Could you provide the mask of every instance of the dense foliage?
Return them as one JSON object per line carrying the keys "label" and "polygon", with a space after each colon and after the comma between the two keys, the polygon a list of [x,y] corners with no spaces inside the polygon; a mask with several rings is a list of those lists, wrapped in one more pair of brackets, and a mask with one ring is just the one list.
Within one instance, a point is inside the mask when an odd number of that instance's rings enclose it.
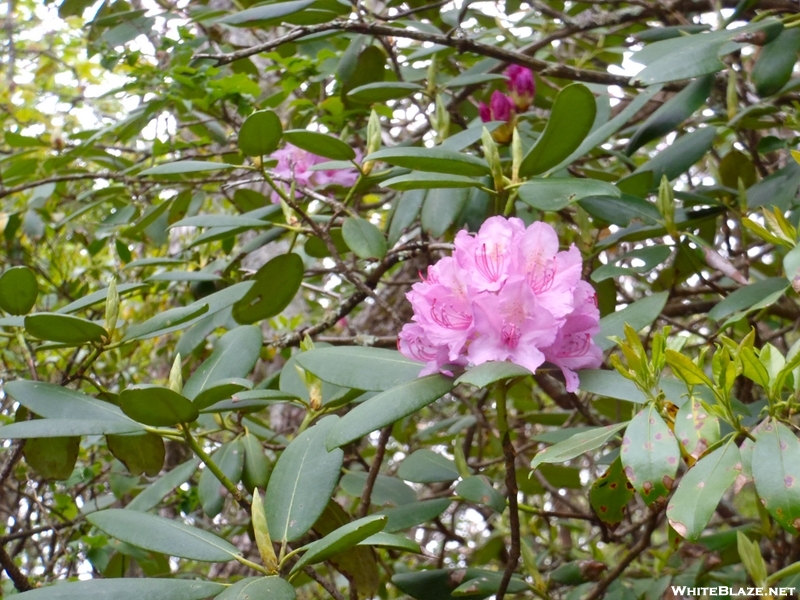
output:
{"label": "dense foliage", "polygon": [[[6,0],[0,94],[0,487],[2,595],[26,598],[171,599],[450,598],[680,598],[676,587],[800,587],[800,441],[797,436],[800,386],[800,286],[798,129],[800,18],[795,0],[628,2],[614,0],[490,2],[297,0],[257,3],[246,0]],[[515,279],[498,275],[514,252]]]}

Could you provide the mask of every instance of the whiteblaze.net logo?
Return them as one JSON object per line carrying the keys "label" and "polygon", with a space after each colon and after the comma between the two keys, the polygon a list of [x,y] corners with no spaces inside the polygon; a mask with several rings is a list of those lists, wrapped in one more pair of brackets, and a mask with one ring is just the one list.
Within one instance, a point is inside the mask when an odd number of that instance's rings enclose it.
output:
{"label": "whiteblaze.net logo", "polygon": [[762,596],[781,597],[794,597],[795,587],[771,587],[767,588],[759,587],[745,587],[741,586],[733,587],[724,586],[710,587],[671,586],[673,594],[679,597],[727,596],[732,597],[758,597]]}

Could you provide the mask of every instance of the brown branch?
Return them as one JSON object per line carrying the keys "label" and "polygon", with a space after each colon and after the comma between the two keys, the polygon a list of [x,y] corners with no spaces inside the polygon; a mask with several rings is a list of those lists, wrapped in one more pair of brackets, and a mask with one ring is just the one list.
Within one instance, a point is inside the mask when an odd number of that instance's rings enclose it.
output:
{"label": "brown branch", "polygon": [[225,54],[210,54],[202,53],[195,55],[194,59],[210,59],[215,61],[218,66],[228,64],[253,55],[273,50],[283,44],[309,36],[330,31],[339,31],[369,35],[411,39],[456,48],[460,53],[471,52],[475,54],[527,67],[543,76],[631,88],[644,86],[632,84],[629,77],[598,71],[583,69],[537,59],[518,52],[496,47],[459,36],[433,33],[378,24],[346,20],[330,22],[318,25],[297,27],[282,36],[267,42]]}
{"label": "brown branch", "polygon": [[375,482],[379,473],[389,438],[391,434],[392,425],[382,428],[380,435],[374,458],[361,497],[357,513],[357,518],[362,518],[366,516],[371,502],[371,497]]}
{"label": "brown branch", "polygon": [[337,600],[345,600],[344,596],[339,591],[333,584],[326,580],[311,567],[307,565],[303,570],[303,572],[315,581],[329,593],[331,597]]}
{"label": "brown branch", "polygon": [[511,545],[509,549],[506,567],[496,596],[497,600],[503,600],[514,572],[518,563],[521,551],[520,528],[518,500],[518,487],[516,477],[515,461],[516,453],[510,438],[510,431],[505,431],[502,444],[505,458],[506,483],[511,535]]}
{"label": "brown branch", "polygon": [[33,589],[32,585],[25,574],[20,570],[2,546],[0,546],[0,564],[13,582],[16,589],[20,592],[28,591]]}

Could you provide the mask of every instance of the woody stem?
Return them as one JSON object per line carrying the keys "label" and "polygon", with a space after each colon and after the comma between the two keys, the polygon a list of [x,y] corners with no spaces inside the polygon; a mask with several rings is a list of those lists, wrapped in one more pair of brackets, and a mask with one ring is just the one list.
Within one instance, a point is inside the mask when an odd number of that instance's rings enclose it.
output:
{"label": "woody stem", "polygon": [[499,428],[505,462],[507,497],[508,501],[511,536],[511,545],[508,552],[508,561],[496,596],[497,600],[503,600],[508,587],[519,560],[521,547],[520,536],[520,527],[518,505],[518,489],[515,468],[515,450],[511,441],[507,415],[506,394],[507,386],[505,381],[496,384],[496,403]]}

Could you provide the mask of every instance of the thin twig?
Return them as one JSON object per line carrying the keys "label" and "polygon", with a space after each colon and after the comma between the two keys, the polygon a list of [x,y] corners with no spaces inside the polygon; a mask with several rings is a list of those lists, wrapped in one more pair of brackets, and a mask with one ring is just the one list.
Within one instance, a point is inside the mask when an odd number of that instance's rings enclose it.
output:
{"label": "thin twig", "polygon": [[362,518],[366,516],[371,502],[371,497],[375,482],[378,476],[392,428],[390,425],[382,429],[380,435],[374,458],[365,485],[360,501],[357,513],[357,518]]}

